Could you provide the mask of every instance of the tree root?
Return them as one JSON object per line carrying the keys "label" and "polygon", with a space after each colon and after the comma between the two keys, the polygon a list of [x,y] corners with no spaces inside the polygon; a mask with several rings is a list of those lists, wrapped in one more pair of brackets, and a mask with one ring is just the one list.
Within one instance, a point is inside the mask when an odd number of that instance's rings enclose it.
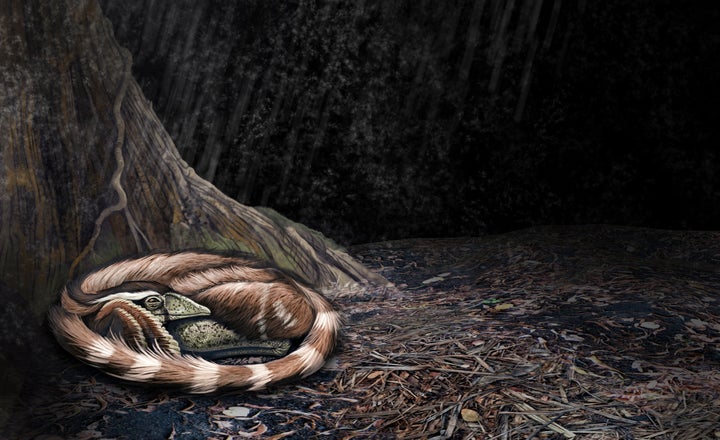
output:
{"label": "tree root", "polygon": [[116,168],[110,180],[111,186],[118,195],[118,201],[113,205],[107,207],[100,212],[94,223],[94,230],[90,239],[84,248],[69,267],[69,276],[72,277],[79,264],[93,249],[102,229],[102,225],[109,216],[115,212],[124,211],[125,217],[136,244],[137,250],[141,252],[142,246],[140,239],[142,237],[146,244],[150,245],[148,239],[141,231],[132,215],[127,208],[127,195],[121,181],[125,165],[125,161],[122,150],[125,140],[125,124],[121,112],[121,107],[127,92],[128,85],[132,76],[131,70],[132,60],[130,53],[125,48],[119,48],[125,60],[123,77],[113,104],[113,115],[115,119],[117,134],[114,146],[114,152],[116,163]]}

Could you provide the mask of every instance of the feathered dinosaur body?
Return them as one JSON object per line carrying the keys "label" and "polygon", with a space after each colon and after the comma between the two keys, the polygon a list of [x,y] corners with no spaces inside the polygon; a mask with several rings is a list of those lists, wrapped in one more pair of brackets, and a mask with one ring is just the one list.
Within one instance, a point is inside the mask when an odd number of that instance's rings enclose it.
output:
{"label": "feathered dinosaur body", "polygon": [[[296,281],[278,269],[264,266],[250,259],[203,252],[179,252],[175,253],[155,253],[114,263],[96,270],[67,285],[61,292],[61,302],[49,311],[49,321],[58,341],[74,356],[112,375],[126,380],[180,386],[194,393],[209,393],[221,388],[242,388],[256,390],[271,384],[309,375],[318,370],[335,348],[341,325],[341,317],[320,293]],[[252,339],[291,339],[300,341],[298,348],[284,357],[260,364],[248,365],[222,365],[200,358],[179,353],[178,345],[163,327],[163,316],[152,312],[164,301],[169,308],[181,296],[212,312],[213,317],[235,331]],[[145,309],[137,306],[137,302],[144,302]]]}

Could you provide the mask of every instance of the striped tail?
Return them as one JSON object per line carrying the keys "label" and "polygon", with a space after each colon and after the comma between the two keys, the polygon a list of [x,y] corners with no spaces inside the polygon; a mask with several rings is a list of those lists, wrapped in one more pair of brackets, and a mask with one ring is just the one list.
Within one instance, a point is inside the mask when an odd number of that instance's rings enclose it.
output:
{"label": "striped tail", "polygon": [[[341,329],[341,316],[320,293],[301,284],[276,269],[262,266],[249,259],[200,252],[158,253],[118,262],[102,268],[67,286],[61,293],[61,302],[51,308],[48,317],[56,338],[66,350],[81,360],[113,376],[130,381],[182,387],[192,393],[208,393],[224,388],[259,390],[269,385],[311,375],[322,367],[335,348]],[[284,357],[264,363],[249,365],[222,365],[200,358],[179,353],[158,343],[164,340],[164,335],[153,335],[153,342],[144,347],[133,345],[115,334],[100,334],[94,330],[93,320],[103,306],[133,296],[126,291],[128,285],[161,285],[209,308],[217,319],[249,338],[270,339],[301,339],[298,348]],[[128,328],[142,328],[144,332],[161,333],[155,322],[144,323],[142,315],[129,318],[134,324]]]}

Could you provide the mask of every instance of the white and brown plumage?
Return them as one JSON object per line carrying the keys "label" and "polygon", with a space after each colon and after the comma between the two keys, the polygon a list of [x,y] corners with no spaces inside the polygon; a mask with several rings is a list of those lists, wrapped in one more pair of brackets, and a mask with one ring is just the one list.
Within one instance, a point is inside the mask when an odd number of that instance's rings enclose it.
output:
{"label": "white and brown plumage", "polygon": [[[194,393],[209,393],[221,388],[261,389],[270,384],[310,375],[320,368],[335,348],[341,325],[341,317],[320,293],[303,285],[277,269],[263,266],[251,259],[203,252],[154,253],[137,258],[123,260],[101,268],[69,284],[61,291],[61,302],[49,311],[49,321],[58,341],[74,356],[112,375],[126,380],[180,386]],[[269,339],[297,339],[302,341],[296,350],[281,358],[261,364],[247,365],[220,365],[201,358],[179,354],[176,345],[158,322],[134,311],[128,301],[144,291],[157,292],[168,290],[187,297],[211,310],[214,317],[248,338]],[[122,332],[107,331],[117,322],[122,323]]]}

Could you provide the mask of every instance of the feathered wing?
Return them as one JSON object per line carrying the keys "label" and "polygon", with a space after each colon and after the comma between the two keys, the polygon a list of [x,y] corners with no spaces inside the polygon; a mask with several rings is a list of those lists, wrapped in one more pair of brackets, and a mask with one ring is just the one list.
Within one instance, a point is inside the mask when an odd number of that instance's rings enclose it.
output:
{"label": "feathered wing", "polygon": [[[61,345],[74,356],[116,377],[133,381],[179,386],[196,393],[208,393],[220,388],[244,388],[256,390],[271,384],[309,375],[320,369],[335,348],[341,328],[341,316],[320,293],[297,282],[276,269],[264,267],[249,259],[199,252],[158,253],[114,263],[89,274],[62,290],[60,304],[52,307],[48,316],[52,329]],[[196,357],[178,354],[175,347],[163,343],[167,339],[150,315],[122,310],[123,304],[132,294],[122,290],[126,285],[163,286],[209,308],[223,322],[245,335],[262,339],[289,338],[303,338],[298,348],[284,357],[263,364],[245,365],[221,365]],[[127,332],[134,328],[140,329],[142,339],[155,341],[146,347],[134,340],[128,345]],[[126,327],[124,335],[96,333],[92,328],[108,328],[118,322]],[[106,309],[110,304],[121,308],[114,314]],[[101,315],[99,324],[93,320]]]}

